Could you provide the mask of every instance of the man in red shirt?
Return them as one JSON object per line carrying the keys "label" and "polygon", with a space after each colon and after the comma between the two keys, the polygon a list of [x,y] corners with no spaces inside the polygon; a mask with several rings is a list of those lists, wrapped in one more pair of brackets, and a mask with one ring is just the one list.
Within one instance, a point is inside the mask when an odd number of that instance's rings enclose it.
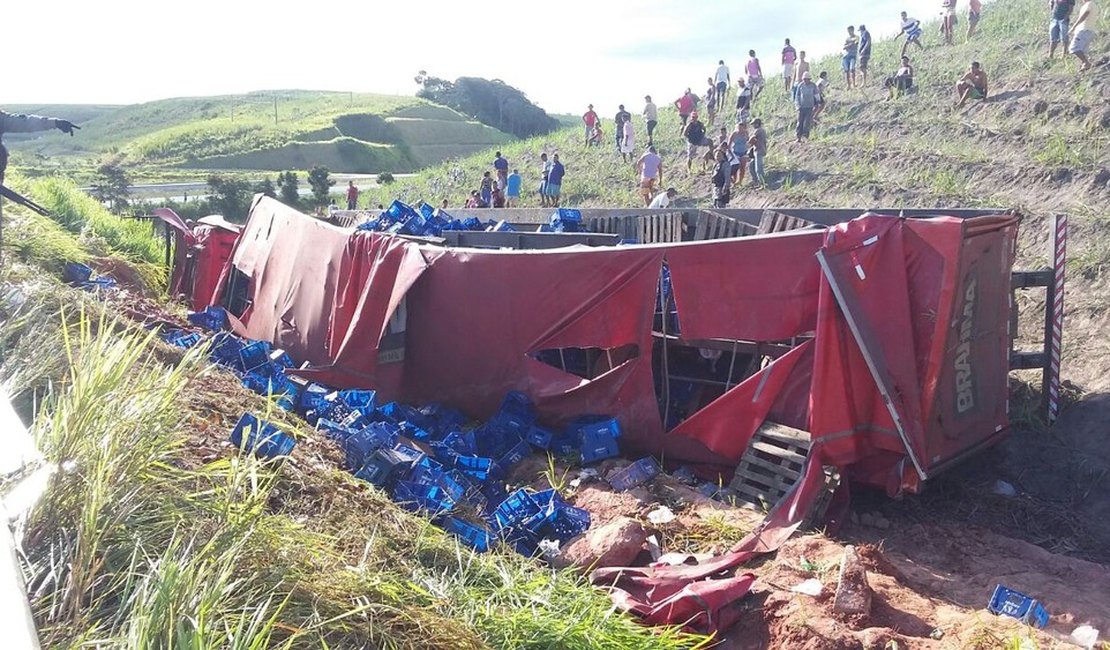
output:
{"label": "man in red shirt", "polygon": [[346,194],[347,200],[347,210],[356,210],[357,208],[358,199],[360,192],[359,188],[354,183],[352,179],[349,183]]}
{"label": "man in red shirt", "polygon": [[584,123],[585,133],[585,141],[588,147],[590,143],[591,135],[594,130],[595,125],[598,123],[599,118],[592,104],[589,104],[587,112],[583,115],[582,119]]}
{"label": "man in red shirt", "polygon": [[695,107],[694,97],[690,88],[687,88],[683,96],[674,102],[680,118],[680,133],[684,132],[690,115],[694,111]]}

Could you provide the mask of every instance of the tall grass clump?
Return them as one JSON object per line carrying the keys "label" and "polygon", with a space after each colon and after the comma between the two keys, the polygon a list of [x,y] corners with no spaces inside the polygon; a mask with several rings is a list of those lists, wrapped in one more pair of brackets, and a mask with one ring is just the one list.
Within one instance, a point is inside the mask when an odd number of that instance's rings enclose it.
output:
{"label": "tall grass clump", "polygon": [[[424,519],[397,508],[385,495],[325,462],[305,431],[285,420],[300,441],[291,458],[265,462],[231,450],[213,457],[203,429],[247,409],[279,422],[283,418],[193,353],[171,367],[158,360],[156,336],[88,312],[59,313],[42,304],[0,324],[0,344],[10,362],[0,366],[0,378],[12,386],[41,385],[46,374],[53,389],[39,403],[33,433],[53,471],[44,495],[23,525],[23,546],[32,608],[45,647],[214,648],[322,647],[339,648],[693,648],[705,641],[673,629],[649,630],[614,610],[610,601],[576,573],[549,570],[508,550],[476,555]],[[30,373],[14,373],[35,353],[65,362],[61,373],[54,363],[31,364]],[[32,345],[44,327],[58,332],[57,339]],[[211,393],[218,386],[231,387],[233,400]]]}
{"label": "tall grass clump", "polygon": [[36,200],[51,212],[59,223],[68,231],[102,240],[108,248],[108,252],[120,255],[134,262],[144,262],[158,265],[164,258],[164,244],[154,236],[149,222],[132,219],[126,219],[113,214],[94,199],[81,191],[71,181],[52,177],[34,181],[31,185],[31,192]]}

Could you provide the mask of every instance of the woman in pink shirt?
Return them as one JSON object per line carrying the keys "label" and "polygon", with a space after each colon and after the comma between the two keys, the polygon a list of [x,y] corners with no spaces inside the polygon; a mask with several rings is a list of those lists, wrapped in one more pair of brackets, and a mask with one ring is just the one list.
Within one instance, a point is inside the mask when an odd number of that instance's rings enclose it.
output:
{"label": "woman in pink shirt", "polygon": [[763,86],[763,75],[759,61],[754,50],[749,50],[750,57],[746,65],[746,70],[748,78],[748,86],[752,89],[753,95],[753,101],[757,98],[761,91]]}

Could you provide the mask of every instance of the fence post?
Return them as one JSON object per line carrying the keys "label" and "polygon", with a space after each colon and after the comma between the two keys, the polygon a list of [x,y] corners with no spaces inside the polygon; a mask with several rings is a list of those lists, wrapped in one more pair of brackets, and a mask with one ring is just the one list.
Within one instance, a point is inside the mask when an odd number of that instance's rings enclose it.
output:
{"label": "fence post", "polygon": [[1046,317],[1045,350],[1049,353],[1042,380],[1042,392],[1046,396],[1048,424],[1054,423],[1058,417],[1060,405],[1062,338],[1064,318],[1064,305],[1067,250],[1068,220],[1067,215],[1057,214],[1050,219],[1050,241],[1052,253],[1054,277],[1046,292]]}

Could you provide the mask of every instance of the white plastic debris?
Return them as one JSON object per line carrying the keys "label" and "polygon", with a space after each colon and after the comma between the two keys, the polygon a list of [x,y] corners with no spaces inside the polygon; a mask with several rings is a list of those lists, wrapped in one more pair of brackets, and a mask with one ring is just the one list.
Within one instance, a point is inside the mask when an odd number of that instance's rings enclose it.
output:
{"label": "white plastic debris", "polygon": [[646,539],[647,548],[652,558],[652,561],[658,561],[662,555],[661,546],[658,539],[655,535],[651,535]]}
{"label": "white plastic debris", "polygon": [[550,560],[557,558],[561,555],[560,543],[558,540],[548,539],[543,539],[538,543],[538,548],[545,559]]}
{"label": "white plastic debris", "polygon": [[1002,480],[997,480],[992,488],[992,492],[997,495],[1009,498],[1017,497],[1017,489],[1011,484]]}
{"label": "white plastic debris", "polygon": [[584,468],[578,473],[577,477],[573,479],[569,482],[569,486],[573,489],[578,489],[583,483],[587,483],[594,480],[599,480],[600,476],[597,470],[593,468]]}
{"label": "white plastic debris", "polygon": [[647,518],[650,523],[654,525],[661,525],[673,522],[676,518],[676,516],[672,510],[666,506],[661,506],[648,513]]}
{"label": "white plastic debris", "polygon": [[822,583],[817,578],[812,578],[806,580],[790,589],[793,592],[816,597],[822,593],[823,589]]}
{"label": "white plastic debris", "polygon": [[1071,634],[1071,640],[1078,645],[1088,650],[1092,650],[1098,642],[1099,636],[1099,630],[1089,625],[1081,625],[1074,630]]}

